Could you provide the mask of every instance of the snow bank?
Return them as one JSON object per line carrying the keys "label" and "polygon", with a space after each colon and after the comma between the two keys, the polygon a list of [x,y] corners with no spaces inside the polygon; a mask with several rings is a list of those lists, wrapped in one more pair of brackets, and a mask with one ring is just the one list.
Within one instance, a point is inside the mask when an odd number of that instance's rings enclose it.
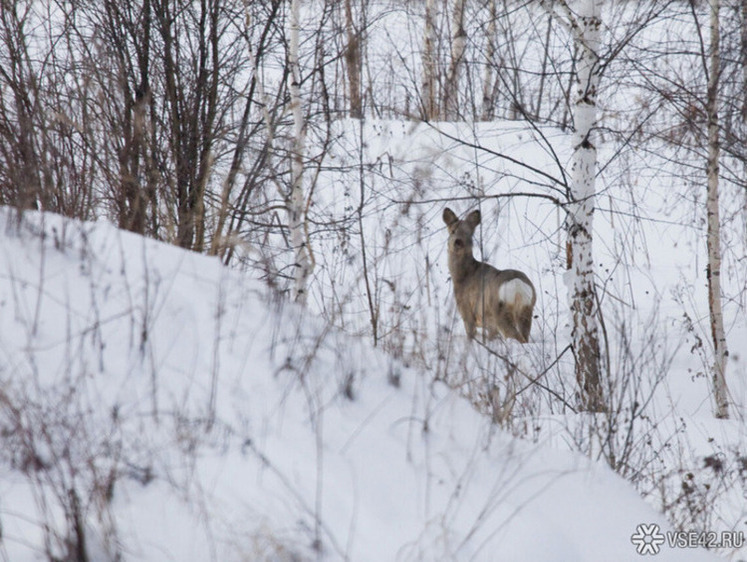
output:
{"label": "snow bank", "polygon": [[[359,340],[342,335],[296,307],[276,301],[268,289],[211,259],[122,232],[105,223],[82,224],[47,215],[29,214],[18,224],[14,215],[3,210],[2,276],[0,280],[0,317],[3,459],[0,492],[3,556],[14,562],[69,555],[82,535],[89,559],[159,560],[533,560],[637,560],[631,538],[639,524],[667,523],[638,497],[632,487],[605,467],[573,454],[520,441],[497,429],[457,394],[425,374],[406,369]],[[664,547],[657,560],[708,560],[710,553]],[[393,368],[400,369],[399,387],[388,382]]]}

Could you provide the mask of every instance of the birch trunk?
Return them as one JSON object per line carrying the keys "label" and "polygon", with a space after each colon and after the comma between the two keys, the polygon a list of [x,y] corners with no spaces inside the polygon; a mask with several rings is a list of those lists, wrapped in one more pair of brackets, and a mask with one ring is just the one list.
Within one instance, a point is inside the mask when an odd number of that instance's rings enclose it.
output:
{"label": "birch trunk", "polygon": [[495,50],[496,26],[497,13],[496,0],[490,0],[490,17],[487,28],[486,47],[486,51],[485,55],[486,61],[486,65],[483,85],[482,106],[482,113],[481,117],[483,121],[488,121],[492,120],[494,113],[495,98],[494,93],[494,78],[493,74]]}
{"label": "birch trunk", "polygon": [[566,225],[568,235],[567,254],[569,277],[570,305],[573,319],[572,338],[575,357],[575,370],[584,409],[591,411],[603,411],[605,407],[601,378],[601,359],[597,321],[597,300],[595,295],[593,249],[593,223],[597,153],[592,136],[597,117],[597,104],[600,64],[602,0],[583,0],[577,4],[578,10],[574,15],[568,10],[571,27],[578,54],[576,88],[574,94],[574,147],[570,191],[570,200]]}
{"label": "birch trunk", "polygon": [[306,303],[307,283],[312,267],[305,229],[306,217],[303,184],[305,145],[306,131],[300,92],[301,77],[299,59],[299,50],[300,0],[292,0],[289,37],[290,91],[290,108],[293,119],[293,144],[291,156],[291,190],[287,203],[290,237],[295,256],[294,291],[294,300],[302,304]]}
{"label": "birch trunk", "polygon": [[443,115],[448,119],[455,120],[460,117],[459,104],[459,84],[462,62],[466,46],[467,38],[466,32],[464,28],[464,14],[465,0],[455,0],[452,18],[451,59],[446,80],[443,103],[444,107]]}
{"label": "birch trunk", "polygon": [[729,417],[729,412],[725,376],[726,360],[728,352],[724,330],[721,303],[720,272],[721,263],[720,246],[719,179],[719,158],[720,154],[718,112],[718,97],[720,66],[719,0],[710,0],[710,33],[709,68],[707,95],[708,154],[707,161],[707,240],[708,262],[707,273],[711,329],[715,355],[712,375],[713,393],[715,401],[714,417],[725,419]]}
{"label": "birch trunk", "polygon": [[422,60],[423,68],[423,72],[421,92],[423,107],[423,118],[427,121],[438,119],[438,107],[436,97],[436,79],[437,75],[435,51],[436,40],[435,25],[436,13],[435,0],[426,0],[424,30],[424,40]]}

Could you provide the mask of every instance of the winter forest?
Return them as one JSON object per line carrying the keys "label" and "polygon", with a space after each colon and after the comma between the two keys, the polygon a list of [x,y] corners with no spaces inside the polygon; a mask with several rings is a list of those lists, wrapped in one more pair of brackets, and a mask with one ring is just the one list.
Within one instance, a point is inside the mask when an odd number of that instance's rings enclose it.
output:
{"label": "winter forest", "polygon": [[[665,560],[747,560],[747,0],[0,0],[0,561],[415,561],[634,561],[651,554]],[[463,294],[451,263],[456,225],[471,219],[471,249],[478,260],[526,274],[536,294],[527,343],[471,328],[456,300]]]}

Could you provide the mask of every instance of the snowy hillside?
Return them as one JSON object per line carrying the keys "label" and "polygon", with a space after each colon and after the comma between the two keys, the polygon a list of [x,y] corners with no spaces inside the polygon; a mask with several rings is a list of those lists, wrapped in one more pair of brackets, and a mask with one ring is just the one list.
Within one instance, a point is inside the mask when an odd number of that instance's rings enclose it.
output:
{"label": "snowy hillside", "polygon": [[[643,554],[671,560],[747,560],[747,191],[747,4],[735,2],[422,0],[264,0],[53,2],[3,2],[0,39],[0,561],[451,560],[639,560]],[[501,269],[519,269],[533,282],[537,298],[529,343],[469,341],[455,303],[447,252],[446,206],[461,216],[479,209],[481,220],[473,235],[475,256]]]}
{"label": "snowy hillside", "polygon": [[[514,438],[477,413],[468,402],[423,372],[401,368],[395,385],[392,360],[360,340],[346,337],[291,305],[276,301],[264,285],[221,266],[218,261],[116,230],[106,223],[82,224],[51,215],[27,214],[19,221],[16,213],[3,209],[0,338],[2,343],[3,471],[0,481],[0,522],[3,528],[1,558],[15,562],[54,556],[62,560],[84,553],[91,560],[513,560],[637,560],[631,537],[640,524],[668,525],[625,481],[600,462]],[[664,547],[656,560],[712,560],[714,556],[700,550]]]}

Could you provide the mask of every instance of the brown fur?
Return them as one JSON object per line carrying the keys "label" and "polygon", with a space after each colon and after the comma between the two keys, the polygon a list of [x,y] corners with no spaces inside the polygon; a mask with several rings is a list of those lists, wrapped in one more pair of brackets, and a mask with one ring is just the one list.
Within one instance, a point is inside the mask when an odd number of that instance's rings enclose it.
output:
{"label": "brown fur", "polygon": [[[478,326],[489,339],[494,339],[500,334],[505,338],[511,338],[523,343],[528,342],[531,328],[533,310],[536,300],[536,292],[532,283],[523,272],[515,270],[499,270],[484,262],[478,262],[473,255],[473,233],[481,219],[480,211],[473,211],[463,220],[459,220],[451,209],[446,208],[443,213],[443,219],[449,231],[448,252],[448,261],[458,310],[463,320],[468,337],[473,340]],[[514,292],[513,302],[505,302],[499,297],[502,286],[516,279],[531,287],[531,298],[528,302],[520,292]]]}

